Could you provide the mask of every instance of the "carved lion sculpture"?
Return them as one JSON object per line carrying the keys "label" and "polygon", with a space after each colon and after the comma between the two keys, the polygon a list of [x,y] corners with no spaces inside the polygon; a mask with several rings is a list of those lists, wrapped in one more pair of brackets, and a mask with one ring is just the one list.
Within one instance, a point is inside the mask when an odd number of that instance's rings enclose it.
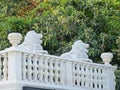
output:
{"label": "carved lion sculpture", "polygon": [[42,42],[41,38],[42,40],[42,34],[39,34],[34,31],[30,31],[26,34],[24,42],[20,45],[18,46],[24,48],[25,50],[29,50],[33,52],[36,52],[39,53],[37,52],[47,54],[47,51],[43,50],[43,47],[41,46]]}
{"label": "carved lion sculpture", "polygon": [[62,54],[60,57],[63,58],[67,59],[71,59],[74,60],[72,59],[77,60],[83,60],[86,61],[84,60],[89,61],[91,62],[90,58],[89,60],[88,58],[88,54],[87,56],[88,50],[87,49],[89,46],[90,45],[85,43],[81,40],[77,40],[72,46],[72,50],[71,48],[70,52]]}

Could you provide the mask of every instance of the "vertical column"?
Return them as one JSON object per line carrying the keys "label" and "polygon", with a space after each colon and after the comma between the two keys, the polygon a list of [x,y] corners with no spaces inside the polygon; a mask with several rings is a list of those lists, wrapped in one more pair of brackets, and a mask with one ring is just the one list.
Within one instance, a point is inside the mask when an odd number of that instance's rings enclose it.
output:
{"label": "vertical column", "polygon": [[43,66],[44,57],[40,56],[39,59],[39,81],[42,82],[43,81],[44,71],[43,73],[44,67],[43,69],[44,64]]}
{"label": "vertical column", "polygon": [[45,64],[44,69],[44,79],[45,83],[48,83],[48,57],[45,57],[45,61],[44,66]]}
{"label": "vertical column", "polygon": [[64,61],[62,60],[60,60],[60,80],[61,84],[65,85],[64,84],[64,78],[65,80],[64,75]]}
{"label": "vertical column", "polygon": [[49,70],[50,76],[50,83],[53,83],[53,59],[51,57],[50,62]]}
{"label": "vertical column", "polygon": [[8,62],[7,57],[7,53],[4,53],[3,56],[4,56],[3,65],[3,80],[7,80],[8,79],[7,75],[8,77]]}
{"label": "vertical column", "polygon": [[92,88],[93,78],[93,72],[92,71],[93,67],[94,66],[90,65],[89,74],[89,89],[90,87],[92,90],[93,86]]}
{"label": "vertical column", "polygon": [[[105,89],[108,90],[115,90],[115,80],[114,69],[112,68],[106,68],[105,74],[106,76],[106,85]],[[104,88],[104,87],[103,86],[103,88]]]}
{"label": "vertical column", "polygon": [[21,62],[22,58],[22,54],[19,50],[18,45],[22,39],[22,35],[19,33],[11,33],[8,35],[8,39],[12,46],[12,47],[9,48],[5,50],[8,54],[8,80],[13,81],[18,81],[22,79],[22,73],[21,69],[22,67]]}
{"label": "vertical column", "polygon": [[22,53],[18,51],[14,48],[12,48],[5,51],[9,52],[8,53],[8,80],[13,81],[18,81],[22,80],[22,67],[21,62],[22,64],[21,60],[22,62]]}
{"label": "vertical column", "polygon": [[27,67],[26,69],[27,65],[27,61],[26,63],[27,55],[26,53],[23,53],[23,58],[22,62],[23,60],[22,65],[22,77],[23,75],[22,79],[25,80],[27,80],[26,73],[27,75]]}
{"label": "vertical column", "polygon": [[67,85],[72,86],[73,84],[73,76],[72,72],[73,74],[72,69],[72,62],[70,61],[66,61],[66,66],[65,71],[66,69],[65,73],[66,77],[65,75],[66,80],[65,80]]}
{"label": "vertical column", "polygon": [[38,71],[37,70],[37,64],[38,56],[36,55],[34,55],[33,66],[33,71],[34,81],[38,81],[37,78]]}
{"label": "vertical column", "polygon": [[55,64],[55,83],[58,84],[58,76],[59,78],[58,71],[58,61],[56,59]]}
{"label": "vertical column", "polygon": [[28,80],[31,81],[32,81],[32,72],[33,74],[32,67],[32,56],[34,55],[30,54],[29,53],[28,60]]}
{"label": "vertical column", "polygon": [[[106,68],[105,66],[106,70],[104,73],[105,73],[106,81],[106,88],[105,86],[106,89],[104,90],[115,90],[115,79],[114,70],[117,69],[110,64],[110,63],[113,57],[113,54],[111,53],[102,53],[101,56],[102,59],[105,64]],[[103,86],[103,88],[104,88],[104,87]]]}

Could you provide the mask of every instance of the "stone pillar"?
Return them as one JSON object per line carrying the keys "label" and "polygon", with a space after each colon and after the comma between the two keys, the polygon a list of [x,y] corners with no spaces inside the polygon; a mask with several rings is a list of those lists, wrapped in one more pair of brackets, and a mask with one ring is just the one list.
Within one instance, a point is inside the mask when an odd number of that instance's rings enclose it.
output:
{"label": "stone pillar", "polygon": [[115,78],[114,71],[116,68],[117,67],[113,67],[110,63],[113,57],[113,54],[111,53],[102,53],[101,56],[102,59],[106,67],[105,66],[106,70],[104,73],[106,78],[106,84],[105,82],[106,85],[105,90],[115,90]]}
{"label": "stone pillar", "polygon": [[16,82],[21,80],[22,79],[21,75],[22,77],[21,73],[22,75],[22,69],[21,71],[22,67],[21,63],[22,57],[22,53],[21,53],[19,48],[18,45],[22,39],[22,35],[19,33],[11,33],[8,35],[8,39],[12,46],[12,47],[9,48],[5,50],[8,54],[8,80],[11,81],[15,81]]}
{"label": "stone pillar", "polygon": [[22,69],[21,71],[22,67],[22,63],[21,65],[22,61],[21,63],[22,57],[22,53],[18,51],[17,50],[16,48],[13,48],[5,50],[8,52],[8,80],[18,82],[16,81],[20,81],[22,79],[21,75],[22,77]]}
{"label": "stone pillar", "polygon": [[65,78],[66,84],[72,86],[73,84],[73,78],[72,75],[73,77],[72,72],[72,62],[70,61],[66,61],[66,67]]}

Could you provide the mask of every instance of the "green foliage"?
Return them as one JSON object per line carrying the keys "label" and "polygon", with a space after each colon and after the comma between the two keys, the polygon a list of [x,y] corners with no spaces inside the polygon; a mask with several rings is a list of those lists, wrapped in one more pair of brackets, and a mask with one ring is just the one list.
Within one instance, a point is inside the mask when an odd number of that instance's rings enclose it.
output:
{"label": "green foliage", "polygon": [[120,5],[120,1],[116,0],[11,0],[13,1],[8,0],[8,3],[6,3],[2,0],[0,2],[0,10],[1,8],[0,15],[0,40],[1,44],[0,45],[0,49],[4,49],[4,48],[9,46],[7,39],[7,34],[11,32],[21,32],[24,36],[26,32],[32,29],[33,29],[37,32],[41,32],[44,36],[43,38],[44,40],[44,44],[43,42],[44,49],[48,50],[50,54],[60,55],[60,54],[70,50],[73,43],[75,41],[79,39],[83,40],[85,42],[90,44],[89,53],[90,58],[94,60],[96,62],[101,62],[100,59],[100,54],[103,52],[113,52],[115,56],[113,62],[112,60],[112,64],[118,64],[120,67],[120,63],[115,63],[120,61],[120,57],[119,53],[120,53],[119,43],[115,42],[118,41],[118,36],[120,36],[120,9],[119,11]]}
{"label": "green foliage", "polygon": [[120,90],[120,70],[119,69],[115,71],[116,79],[116,90]]}

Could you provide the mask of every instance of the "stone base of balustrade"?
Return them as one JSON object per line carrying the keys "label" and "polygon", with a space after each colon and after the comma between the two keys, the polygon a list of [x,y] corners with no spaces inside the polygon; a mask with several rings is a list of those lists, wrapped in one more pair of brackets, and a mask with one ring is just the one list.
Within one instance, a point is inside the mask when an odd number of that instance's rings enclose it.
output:
{"label": "stone base of balustrade", "polygon": [[[91,89],[85,89],[78,87],[80,88],[76,87],[73,87],[65,85],[54,85],[48,84],[44,83],[46,84],[41,83],[31,82],[24,82],[26,81],[22,82],[12,82],[8,81],[10,82],[6,81],[7,82],[0,82],[0,90],[29,90],[31,89],[25,89],[27,88],[25,87],[32,88],[31,90],[89,90]],[[23,88],[24,86],[25,88]]]}
{"label": "stone base of balustrade", "polygon": [[22,88],[23,86],[22,85],[11,82],[6,81],[4,82],[0,82],[0,90],[24,90]]}

